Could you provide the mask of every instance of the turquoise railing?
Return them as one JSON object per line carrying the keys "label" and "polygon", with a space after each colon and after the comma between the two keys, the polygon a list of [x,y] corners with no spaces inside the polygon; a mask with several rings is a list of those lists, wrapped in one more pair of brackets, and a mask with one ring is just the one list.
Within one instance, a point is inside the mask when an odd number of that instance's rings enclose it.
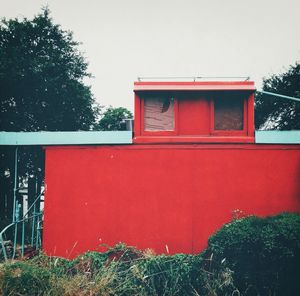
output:
{"label": "turquoise railing", "polygon": [[[21,238],[20,242],[21,250],[21,256],[24,257],[25,245],[25,238],[26,232],[25,223],[31,223],[31,227],[29,227],[29,235],[26,243],[37,250],[41,247],[41,237],[43,217],[43,211],[36,207],[40,202],[41,197],[44,192],[42,191],[36,198],[32,204],[20,220],[20,205],[16,200],[15,209],[15,216],[12,223],[5,227],[0,233],[0,242],[4,260],[13,259],[16,257],[17,244],[18,240],[18,232],[19,234],[18,226],[21,225]],[[11,256],[8,254],[5,243],[4,236],[7,231],[13,227],[13,247]]]}

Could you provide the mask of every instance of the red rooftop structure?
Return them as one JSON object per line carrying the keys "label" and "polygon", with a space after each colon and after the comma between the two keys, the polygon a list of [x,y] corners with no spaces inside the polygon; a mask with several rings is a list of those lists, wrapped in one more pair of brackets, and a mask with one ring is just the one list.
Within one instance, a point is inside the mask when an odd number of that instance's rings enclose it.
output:
{"label": "red rooftop structure", "polygon": [[254,143],[254,82],[247,81],[243,82],[136,82],[134,86],[135,94],[135,120],[134,143]]}
{"label": "red rooftop structure", "polygon": [[254,125],[254,83],[250,81],[242,82],[138,82],[134,83],[135,103],[135,117],[133,143],[92,145],[46,146],[46,184],[43,247],[48,255],[71,257],[88,250],[101,250],[101,244],[113,245],[122,242],[142,249],[151,248],[158,253],[197,253],[204,249],[210,236],[225,223],[229,222],[237,211],[243,215],[270,215],[285,211],[300,212],[300,146],[293,144],[266,144],[255,142]]}

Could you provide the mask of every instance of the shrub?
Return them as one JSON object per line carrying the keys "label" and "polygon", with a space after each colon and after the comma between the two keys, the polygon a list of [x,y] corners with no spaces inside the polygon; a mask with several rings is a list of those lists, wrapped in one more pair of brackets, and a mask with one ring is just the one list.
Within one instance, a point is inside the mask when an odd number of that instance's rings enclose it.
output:
{"label": "shrub", "polygon": [[107,253],[102,253],[89,251],[82,255],[80,255],[73,260],[72,261],[60,262],[57,267],[64,273],[71,274],[71,275],[80,274],[84,274],[90,277],[94,276],[97,272],[103,268],[108,259],[108,257]]}
{"label": "shrub", "polygon": [[175,254],[177,255],[169,256],[163,255],[150,257],[145,260],[140,261],[137,267],[141,276],[137,278],[137,284],[143,286],[144,295],[192,295],[192,288],[191,281],[193,264],[194,256],[181,254]]}
{"label": "shrub", "polygon": [[191,284],[195,293],[192,295],[202,295],[215,296],[219,295],[226,296],[236,296],[240,294],[234,283],[232,270],[228,268],[224,262],[216,262],[212,256],[205,258],[202,253],[194,257],[193,268],[191,280]]}
{"label": "shrub", "polygon": [[27,262],[17,262],[1,266],[0,285],[0,292],[4,295],[31,295],[33,296],[42,295],[51,288],[51,284],[50,286],[51,275],[49,271],[43,268],[31,264]]}
{"label": "shrub", "polygon": [[274,217],[260,218],[253,216],[236,220],[224,226],[209,239],[207,250],[202,255],[207,258],[213,256],[215,262],[219,263],[225,261],[227,266],[233,271],[233,276],[234,282],[240,290],[246,295],[297,295],[299,288],[298,284],[300,273],[300,214],[285,213]]}

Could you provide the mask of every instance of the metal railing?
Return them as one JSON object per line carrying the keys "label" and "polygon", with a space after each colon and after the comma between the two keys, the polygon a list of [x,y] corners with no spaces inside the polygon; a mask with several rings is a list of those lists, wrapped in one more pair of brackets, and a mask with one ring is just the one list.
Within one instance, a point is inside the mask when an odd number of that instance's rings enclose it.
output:
{"label": "metal railing", "polygon": [[168,76],[166,77],[137,77],[138,82],[147,81],[145,80],[150,81],[148,80],[155,81],[171,81],[169,80],[178,81],[191,81],[195,82],[201,80],[230,80],[235,79],[243,81],[247,81],[251,79],[250,78],[249,76],[184,76],[180,77],[176,76],[177,77]]}
{"label": "metal railing", "polygon": [[258,93],[261,93],[266,95],[273,96],[289,100],[291,100],[295,101],[300,102],[300,98],[284,95],[271,92],[265,91],[259,91],[257,90]]}
{"label": "metal railing", "polygon": [[[18,239],[18,226],[21,225],[21,237],[20,241],[21,249],[21,256],[24,257],[25,243],[25,233],[26,235],[25,223],[31,223],[31,227],[29,229],[30,234],[27,239],[27,241],[31,247],[37,250],[41,247],[41,235],[43,219],[43,211],[36,207],[40,202],[41,197],[44,193],[44,189],[36,198],[20,220],[20,209],[21,205],[16,200],[13,222],[4,228],[0,233],[0,242],[3,255],[5,261],[9,259],[14,259],[16,256],[17,245]],[[6,247],[6,242],[3,238],[7,230],[12,229],[10,228],[14,228],[13,233],[13,247],[11,256],[9,256]]]}

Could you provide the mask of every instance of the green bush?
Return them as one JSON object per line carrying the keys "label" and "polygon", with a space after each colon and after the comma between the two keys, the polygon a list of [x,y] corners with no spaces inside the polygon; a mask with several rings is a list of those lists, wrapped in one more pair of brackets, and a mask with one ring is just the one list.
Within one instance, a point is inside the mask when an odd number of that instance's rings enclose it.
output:
{"label": "green bush", "polygon": [[224,262],[218,262],[218,263],[213,260],[212,256],[207,258],[201,254],[194,256],[193,265],[193,269],[191,275],[191,285],[193,286],[193,290],[196,292],[195,295],[210,296],[236,296],[240,294],[234,283],[232,270],[228,268]]}
{"label": "green bush", "polygon": [[0,275],[0,291],[2,295],[33,295],[31,296],[44,295],[50,289],[51,285],[51,273],[47,270],[38,266],[31,264],[27,262],[15,262],[15,263],[1,266]]}
{"label": "green bush", "polygon": [[143,286],[144,295],[192,295],[192,288],[191,281],[194,256],[181,254],[175,254],[177,255],[169,256],[163,255],[151,257],[141,261],[137,266],[140,272],[141,276],[138,284]]}
{"label": "green bush", "polygon": [[233,271],[233,276],[234,282],[240,291],[247,295],[297,295],[299,290],[300,264],[300,214],[285,213],[274,217],[260,218],[253,216],[237,220],[225,225],[210,238],[208,244],[208,249],[202,254],[206,258],[213,256],[214,262],[218,263],[223,262]]}

